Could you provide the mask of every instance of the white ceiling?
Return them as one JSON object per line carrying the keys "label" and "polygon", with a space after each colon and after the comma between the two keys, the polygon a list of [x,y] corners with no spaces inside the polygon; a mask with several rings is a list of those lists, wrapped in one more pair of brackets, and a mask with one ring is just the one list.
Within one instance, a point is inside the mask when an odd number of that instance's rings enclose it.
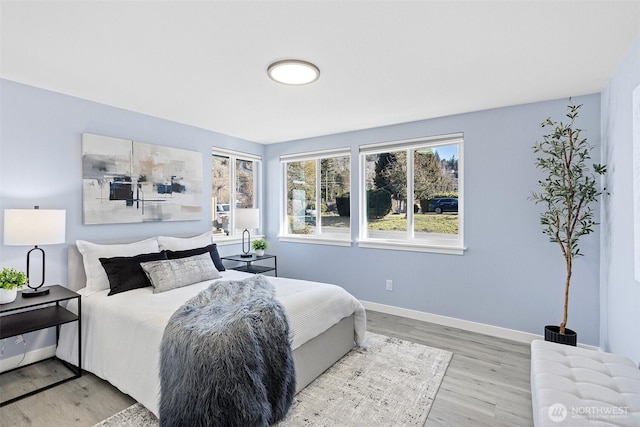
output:
{"label": "white ceiling", "polygon": [[[598,92],[602,90],[640,33],[640,1],[255,1],[1,1],[1,51],[0,76],[7,79],[263,143],[278,142],[505,106]],[[265,73],[270,62],[294,57],[315,63],[321,70],[320,80],[310,85],[294,87],[276,84]]]}

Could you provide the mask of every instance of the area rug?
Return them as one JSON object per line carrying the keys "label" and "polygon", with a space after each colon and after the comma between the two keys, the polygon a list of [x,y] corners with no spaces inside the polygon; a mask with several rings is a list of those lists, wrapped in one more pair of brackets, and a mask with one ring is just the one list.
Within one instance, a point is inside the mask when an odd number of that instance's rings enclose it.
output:
{"label": "area rug", "polygon": [[[294,397],[294,401],[286,419],[276,425],[280,427],[355,425],[390,425],[423,426],[452,356],[451,352],[373,333],[367,332],[365,343],[361,348],[355,348]],[[130,407],[99,423],[94,427],[158,427],[158,419],[139,403]]]}

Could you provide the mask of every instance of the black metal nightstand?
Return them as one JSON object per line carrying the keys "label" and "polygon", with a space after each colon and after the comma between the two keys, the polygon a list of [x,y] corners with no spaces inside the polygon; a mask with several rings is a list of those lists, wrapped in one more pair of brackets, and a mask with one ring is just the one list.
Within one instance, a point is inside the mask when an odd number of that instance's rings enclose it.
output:
{"label": "black metal nightstand", "polygon": [[[48,389],[70,380],[80,377],[82,373],[81,364],[81,299],[79,294],[59,285],[46,286],[50,290],[49,294],[32,298],[23,298],[19,291],[15,301],[11,303],[0,305],[0,339],[16,336],[56,326],[56,345],[58,341],[60,325],[76,321],[78,322],[78,365],[74,366],[62,361],[75,375],[34,390],[0,403],[0,407]],[[75,298],[78,300],[78,314],[76,315],[59,304]],[[29,365],[24,365],[5,372],[11,372]],[[19,313],[6,314],[17,310]]]}
{"label": "black metal nightstand", "polygon": [[[221,257],[221,260],[224,260],[245,263],[245,265],[240,265],[228,269],[246,272],[254,274],[260,274],[271,271],[274,271],[275,276],[277,276],[277,257],[274,255],[263,255],[259,256],[252,253],[252,257],[243,257],[240,255],[236,255]],[[257,265],[254,264],[255,261],[267,260],[268,259],[273,259],[273,266]]]}

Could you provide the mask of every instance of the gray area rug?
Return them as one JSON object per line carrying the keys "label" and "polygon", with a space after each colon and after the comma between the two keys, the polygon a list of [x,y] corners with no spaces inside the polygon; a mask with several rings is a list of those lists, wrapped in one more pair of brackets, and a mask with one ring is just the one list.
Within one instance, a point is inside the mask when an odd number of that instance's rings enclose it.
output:
{"label": "gray area rug", "polygon": [[[278,427],[361,425],[423,426],[452,356],[451,352],[373,333],[368,332],[363,348],[355,348],[312,383],[295,396],[293,404],[285,420],[277,424]],[[155,427],[159,425],[156,417],[140,404],[136,404],[99,423],[94,427]]]}

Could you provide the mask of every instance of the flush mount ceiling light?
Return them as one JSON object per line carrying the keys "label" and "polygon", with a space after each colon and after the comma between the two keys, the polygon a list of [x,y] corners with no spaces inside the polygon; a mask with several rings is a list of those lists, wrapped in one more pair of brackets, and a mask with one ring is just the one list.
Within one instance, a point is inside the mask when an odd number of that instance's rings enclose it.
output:
{"label": "flush mount ceiling light", "polygon": [[271,64],[268,68],[268,74],[270,78],[279,83],[291,85],[302,85],[311,83],[315,81],[319,78],[320,72],[318,68],[314,64],[300,60],[282,60]]}

